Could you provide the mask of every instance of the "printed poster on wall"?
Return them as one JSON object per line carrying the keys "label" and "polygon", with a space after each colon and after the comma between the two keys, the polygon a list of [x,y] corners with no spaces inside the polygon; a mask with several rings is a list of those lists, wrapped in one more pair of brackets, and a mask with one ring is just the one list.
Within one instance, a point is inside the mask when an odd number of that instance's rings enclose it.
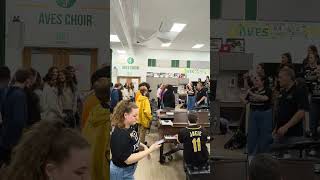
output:
{"label": "printed poster on wall", "polygon": [[214,23],[215,30],[212,38],[224,37],[235,38],[248,38],[271,39],[293,39],[297,38],[308,39],[320,39],[320,24],[318,23],[289,22],[278,22],[256,21],[241,21],[215,20]]}

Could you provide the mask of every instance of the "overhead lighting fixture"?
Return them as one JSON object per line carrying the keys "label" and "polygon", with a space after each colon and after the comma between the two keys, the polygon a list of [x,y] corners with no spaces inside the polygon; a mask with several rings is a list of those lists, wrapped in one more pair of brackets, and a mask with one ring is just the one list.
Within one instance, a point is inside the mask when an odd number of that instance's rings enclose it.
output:
{"label": "overhead lighting fixture", "polygon": [[164,47],[168,47],[172,44],[170,43],[164,43],[160,46]]}
{"label": "overhead lighting fixture", "polygon": [[118,50],[116,51],[120,54],[125,54],[127,52],[124,50]]}
{"label": "overhead lighting fixture", "polygon": [[205,45],[203,44],[197,44],[195,45],[191,48],[197,49],[201,48]]}
{"label": "overhead lighting fixture", "polygon": [[185,28],[186,24],[178,23],[174,23],[170,31],[173,32],[180,32]]}
{"label": "overhead lighting fixture", "polygon": [[120,42],[120,40],[118,36],[116,35],[110,35],[110,42]]}

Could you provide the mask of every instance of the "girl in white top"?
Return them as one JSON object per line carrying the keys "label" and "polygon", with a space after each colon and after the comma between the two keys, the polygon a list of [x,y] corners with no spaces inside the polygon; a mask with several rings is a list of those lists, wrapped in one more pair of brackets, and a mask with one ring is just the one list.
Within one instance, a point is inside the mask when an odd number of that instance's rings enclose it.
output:
{"label": "girl in white top", "polygon": [[63,119],[62,106],[59,100],[58,99],[58,91],[56,86],[57,82],[56,76],[54,75],[50,75],[52,76],[48,78],[46,83],[44,85],[41,101],[40,101],[42,109],[41,117],[42,119],[53,120],[61,120]]}
{"label": "girl in white top", "polygon": [[122,92],[123,94],[123,100],[133,100],[134,98],[134,88],[133,83],[126,83]]}
{"label": "girl in white top", "polygon": [[58,90],[58,97],[61,104],[62,109],[63,113],[66,118],[65,117],[66,124],[67,122],[70,127],[75,127],[76,125],[76,121],[75,116],[77,112],[77,91],[76,86],[74,83],[70,72],[64,69],[64,70],[59,71],[57,88]]}

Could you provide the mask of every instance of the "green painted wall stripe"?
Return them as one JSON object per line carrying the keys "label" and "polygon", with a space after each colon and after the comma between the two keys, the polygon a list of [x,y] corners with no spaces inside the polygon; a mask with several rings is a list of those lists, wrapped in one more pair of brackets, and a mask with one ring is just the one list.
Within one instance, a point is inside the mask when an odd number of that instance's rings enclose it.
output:
{"label": "green painted wall stripe", "polygon": [[1,40],[0,45],[0,65],[5,65],[5,39],[6,41],[5,37],[6,25],[6,0],[1,0],[0,4],[1,10],[0,9],[1,13],[0,26],[1,26],[0,31],[0,42]]}
{"label": "green painted wall stripe", "polygon": [[222,1],[223,0],[211,0],[210,3],[210,19],[216,19],[221,18]]}
{"label": "green painted wall stripe", "polygon": [[245,12],[245,19],[248,20],[256,20],[257,16],[256,18],[257,14],[257,0],[246,0],[245,9],[246,7]]}

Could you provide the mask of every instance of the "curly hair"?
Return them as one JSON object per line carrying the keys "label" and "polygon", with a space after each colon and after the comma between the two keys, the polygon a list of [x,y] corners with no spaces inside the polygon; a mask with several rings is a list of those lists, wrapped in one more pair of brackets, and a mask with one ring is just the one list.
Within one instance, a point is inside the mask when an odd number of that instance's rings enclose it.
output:
{"label": "curly hair", "polygon": [[123,128],[125,127],[124,120],[125,120],[124,115],[126,113],[131,113],[133,109],[138,109],[138,106],[134,103],[129,100],[123,100],[119,102],[115,108],[113,113],[111,117],[112,121],[112,124],[118,127],[119,128]]}
{"label": "curly hair", "polygon": [[67,127],[62,121],[56,120],[54,121],[42,120],[25,133],[20,142],[14,149],[12,158],[13,158],[9,166],[4,169],[1,175],[3,175],[2,180],[47,180],[48,178],[45,172],[46,164],[49,162],[55,163],[58,165],[62,164],[66,159],[70,157],[70,151],[72,148],[83,149],[89,148],[88,142],[76,131]]}

